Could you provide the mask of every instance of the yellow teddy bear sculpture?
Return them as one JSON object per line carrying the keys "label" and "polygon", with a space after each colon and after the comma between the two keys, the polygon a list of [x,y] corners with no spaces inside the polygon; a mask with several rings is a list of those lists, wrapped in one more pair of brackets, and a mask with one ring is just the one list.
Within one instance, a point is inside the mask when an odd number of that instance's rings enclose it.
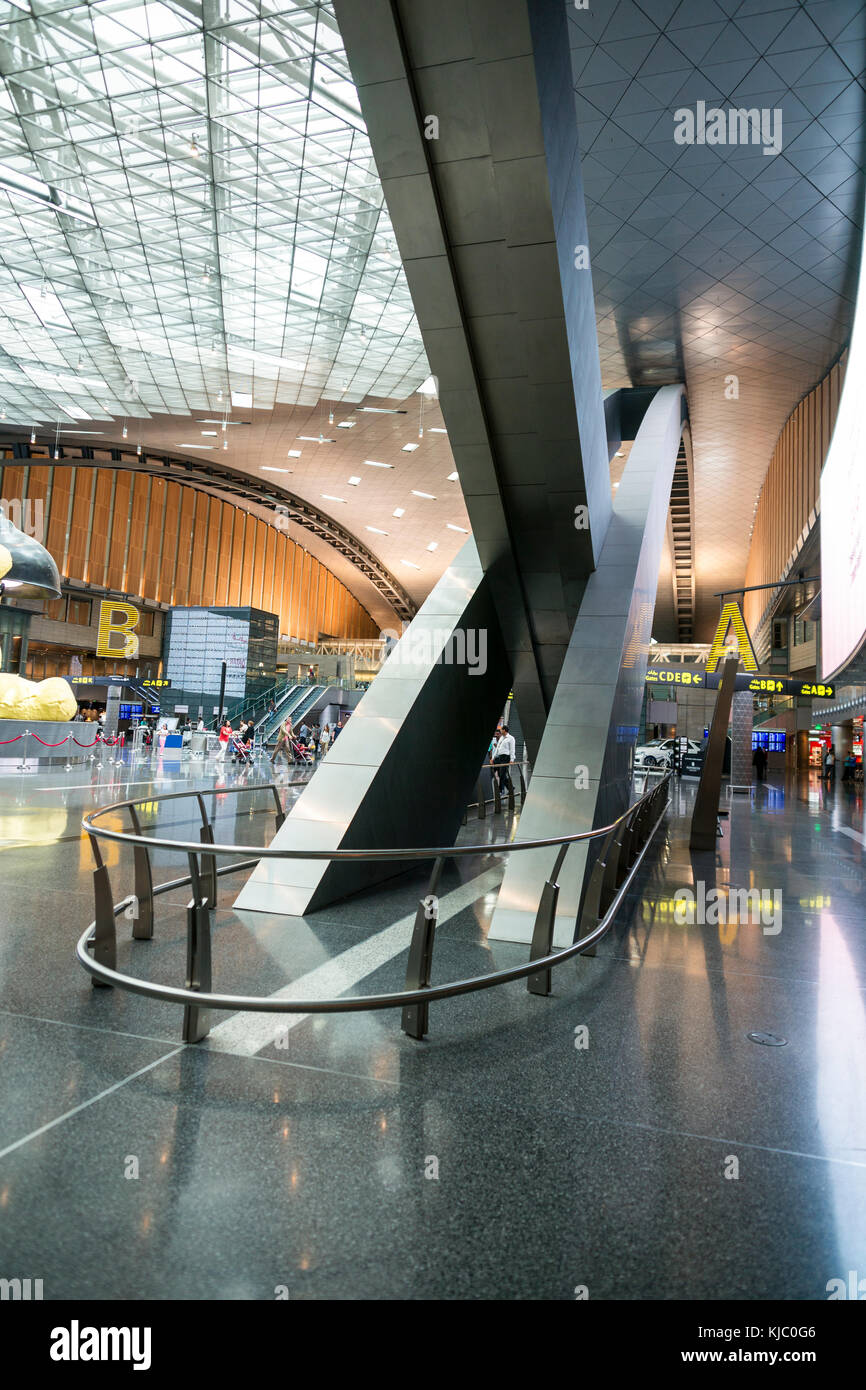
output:
{"label": "yellow teddy bear sculpture", "polygon": [[48,678],[40,682],[33,682],[11,673],[0,673],[0,719],[24,720],[29,722],[48,721],[69,721],[76,715],[78,707],[75,696],[68,682],[60,677]]}

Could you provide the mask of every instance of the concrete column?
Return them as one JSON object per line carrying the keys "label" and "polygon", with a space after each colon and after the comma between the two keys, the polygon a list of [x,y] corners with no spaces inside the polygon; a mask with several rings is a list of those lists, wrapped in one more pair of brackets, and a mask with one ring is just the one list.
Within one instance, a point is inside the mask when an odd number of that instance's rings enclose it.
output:
{"label": "concrete column", "polygon": [[752,752],[751,743],[752,739],[754,708],[754,697],[751,691],[735,691],[732,702],[731,731],[732,744],[731,759],[730,785],[734,787],[750,787],[753,779]]}
{"label": "concrete column", "polygon": [[[272,842],[274,848],[321,850],[453,845],[510,687],[511,673],[489,586],[473,540],[469,540],[446,571],[393,651]],[[396,861],[335,863],[327,859],[265,859],[255,869],[234,904],[239,908],[301,915],[403,871],[407,865]]]}
{"label": "concrete column", "polygon": [[[672,480],[682,427],[683,387],[672,386],[659,389],[645,416],[618,489],[611,522],[596,571],[590,576],[562,669],[520,822],[520,839],[546,838],[596,828],[611,822],[627,808],[632,795],[633,754],[640,721],[661,551],[665,534]],[[510,856],[489,937],[529,942],[541,892],[557,855],[554,849],[524,852]],[[554,940],[557,945],[569,944],[574,936],[587,865],[595,858],[583,843],[571,846],[559,878],[560,890]]]}

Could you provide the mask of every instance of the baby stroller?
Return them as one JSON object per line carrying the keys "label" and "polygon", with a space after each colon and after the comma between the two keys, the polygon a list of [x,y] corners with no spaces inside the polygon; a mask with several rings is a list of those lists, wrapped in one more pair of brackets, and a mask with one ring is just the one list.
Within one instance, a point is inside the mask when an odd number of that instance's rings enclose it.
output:
{"label": "baby stroller", "polygon": [[292,758],[294,764],[304,766],[311,764],[313,761],[313,755],[301,740],[291,740]]}
{"label": "baby stroller", "polygon": [[242,743],[237,737],[233,736],[231,740],[232,750],[232,760],[236,759],[241,763],[251,767],[253,762],[251,748]]}

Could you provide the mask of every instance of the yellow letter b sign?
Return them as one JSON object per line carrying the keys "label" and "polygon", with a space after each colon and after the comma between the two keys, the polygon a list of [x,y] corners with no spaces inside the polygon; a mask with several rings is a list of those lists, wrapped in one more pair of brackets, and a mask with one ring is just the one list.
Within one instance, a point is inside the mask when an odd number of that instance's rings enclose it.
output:
{"label": "yellow letter b sign", "polygon": [[[97,657],[129,659],[137,656],[139,647],[139,638],[136,630],[139,619],[139,611],[133,606],[121,601],[102,601],[100,607],[97,650]],[[123,642],[111,641],[115,637],[120,637]]]}

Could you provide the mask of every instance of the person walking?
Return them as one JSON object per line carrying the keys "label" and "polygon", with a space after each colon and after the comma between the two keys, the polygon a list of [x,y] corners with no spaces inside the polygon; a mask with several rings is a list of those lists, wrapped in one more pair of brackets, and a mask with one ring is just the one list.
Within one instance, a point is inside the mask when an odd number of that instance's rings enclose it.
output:
{"label": "person walking", "polygon": [[497,740],[494,748],[493,761],[494,774],[498,779],[501,796],[506,790],[510,796],[514,793],[510,775],[509,766],[516,758],[516,746],[514,738],[510,733],[507,725],[501,724],[501,735]]}
{"label": "person walking", "polygon": [[320,740],[320,750],[322,759],[327,755],[331,740],[331,735],[327,722],[323,727]]}
{"label": "person walking", "polygon": [[756,778],[758,782],[763,782],[768,758],[766,750],[759,745],[754,749],[752,763],[756,770]]}
{"label": "person walking", "polygon": [[220,728],[218,737],[220,745],[219,760],[225,761],[229,744],[232,734],[232,729],[230,724],[226,718]]}
{"label": "person walking", "polygon": [[286,758],[288,763],[292,761],[292,752],[291,745],[293,737],[293,728],[291,718],[287,715],[280,724],[277,742],[269,761],[274,765],[277,757],[281,751]]}
{"label": "person walking", "polygon": [[827,780],[831,781],[835,779],[835,746],[831,743],[827,751],[824,771],[824,775]]}

